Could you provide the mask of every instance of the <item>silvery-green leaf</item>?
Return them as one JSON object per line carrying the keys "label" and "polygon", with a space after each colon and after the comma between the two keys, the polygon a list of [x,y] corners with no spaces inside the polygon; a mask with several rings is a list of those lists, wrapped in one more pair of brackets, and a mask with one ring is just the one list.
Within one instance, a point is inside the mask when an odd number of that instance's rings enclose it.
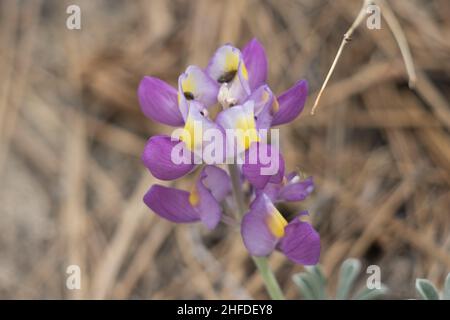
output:
{"label": "silvery-green leaf", "polygon": [[315,282],[317,285],[318,294],[318,298],[323,300],[328,298],[327,297],[326,292],[326,288],[327,280],[324,274],[320,265],[316,265],[312,266],[305,266],[306,271],[310,274],[315,278]]}
{"label": "silvery-green leaf", "polygon": [[313,266],[305,266],[306,271],[309,273],[314,274],[317,278],[318,281],[324,286],[326,285],[327,281],[323,273],[322,269],[320,265],[315,265]]}
{"label": "silvery-green leaf", "polygon": [[321,299],[320,288],[320,284],[315,276],[309,273],[304,272],[297,274],[295,274],[292,278],[294,282],[300,290],[300,292],[305,299],[312,300],[317,300]]}
{"label": "silvery-green leaf", "polygon": [[445,282],[443,295],[443,299],[448,300],[450,300],[450,273],[449,273],[446,278]]}
{"label": "silvery-green leaf", "polygon": [[355,295],[353,299],[358,300],[373,300],[378,298],[384,295],[388,290],[384,285],[381,285],[381,288],[377,289],[378,288],[370,289],[366,287],[361,290]]}
{"label": "silvery-green leaf", "polygon": [[428,300],[439,300],[439,294],[433,283],[426,279],[416,279],[416,289],[423,299]]}
{"label": "silvery-green leaf", "polygon": [[352,287],[354,282],[360,271],[361,265],[360,261],[356,259],[351,258],[344,261],[341,266],[339,280],[336,297],[338,299],[343,300],[347,299],[349,293]]}

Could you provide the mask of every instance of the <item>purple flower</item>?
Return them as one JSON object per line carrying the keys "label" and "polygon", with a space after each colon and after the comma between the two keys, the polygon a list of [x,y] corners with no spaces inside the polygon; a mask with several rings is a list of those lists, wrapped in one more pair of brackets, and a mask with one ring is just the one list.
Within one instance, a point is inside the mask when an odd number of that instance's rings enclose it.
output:
{"label": "purple flower", "polygon": [[[253,101],[248,101],[242,105],[237,105],[227,109],[219,113],[216,118],[216,123],[224,130],[234,130],[232,131],[239,134],[237,135],[226,135],[226,149],[227,155],[234,157],[235,154],[241,153],[248,149],[254,142],[258,142],[259,138],[254,117],[254,105]],[[236,149],[235,151],[235,144],[237,144]]]}
{"label": "purple flower", "polygon": [[[183,176],[193,170],[195,166],[191,160],[191,155],[187,156],[185,164],[176,164],[172,161],[171,154],[173,149],[180,141],[172,141],[170,137],[165,135],[158,135],[150,138],[146,144],[142,156],[142,160],[144,164],[155,177],[161,180],[172,180]],[[182,154],[188,154],[187,150]]]}
{"label": "purple flower", "polygon": [[267,256],[277,248],[282,252],[291,260],[296,263],[307,265],[313,265],[318,262],[320,254],[320,236],[309,223],[301,221],[299,217],[308,213],[303,212],[297,217],[288,223],[282,215],[276,208],[268,197],[262,192],[252,203],[249,212],[244,216],[241,228],[241,232],[245,246],[252,256]]}
{"label": "purple flower", "polygon": [[264,189],[268,183],[278,184],[282,182],[284,175],[285,166],[283,157],[279,151],[275,146],[258,142],[252,144],[245,154],[244,159],[244,163],[242,167],[242,172],[244,176],[257,190]]}
{"label": "purple flower", "polygon": [[210,60],[206,69],[207,74],[221,87],[220,92],[226,90],[226,96],[221,96],[226,100],[220,101],[221,104],[234,105],[245,102],[245,98],[249,96],[250,92],[249,78],[249,74],[244,61],[242,54],[240,50],[228,44],[226,44],[218,49]]}
{"label": "purple flower", "polygon": [[[202,123],[205,130],[213,127],[225,129],[240,129],[247,133],[247,137],[239,142],[244,151],[248,149],[253,142],[258,142],[259,138],[256,129],[267,129],[274,125],[286,123],[294,119],[303,109],[307,94],[307,83],[303,80],[277,98],[265,83],[267,79],[267,60],[264,47],[254,38],[244,47],[243,52],[228,44],[221,47],[216,51],[205,70],[195,66],[189,66],[183,74],[178,78],[178,90],[161,80],[153,77],[144,77],[139,86],[138,95],[142,111],[148,117],[158,122],[172,126],[184,126],[189,135],[180,140],[185,142],[186,153],[193,152],[200,143],[204,147],[202,135],[193,138],[194,127],[193,123],[197,121]],[[161,136],[150,139],[145,148],[143,158],[144,163],[154,176],[163,180],[170,180],[182,177],[193,169],[193,165],[178,164],[171,162],[171,154],[173,149],[178,143],[167,136]],[[209,117],[207,109],[219,101],[224,107],[233,106],[220,112],[215,121]],[[194,158],[193,154],[185,157]]]}
{"label": "purple flower", "polygon": [[292,87],[286,91],[281,94],[277,99],[278,101],[279,109],[274,113],[271,125],[274,126],[288,123],[294,120],[302,111],[304,107],[306,100],[308,92],[308,85],[306,80],[300,80]]}
{"label": "purple flower", "polygon": [[296,172],[292,172],[283,179],[281,183],[268,183],[263,190],[259,191],[266,194],[270,198],[272,202],[288,202],[301,201],[307,198],[311,194],[314,189],[314,185],[313,178],[309,177],[303,180],[300,177]]}
{"label": "purple flower", "polygon": [[169,136],[163,135],[152,137],[146,144],[142,157],[144,164],[156,178],[163,180],[173,180],[183,176],[195,168],[193,164],[195,155],[191,154],[199,144],[203,144],[202,137],[203,133],[196,137],[193,132],[195,122],[201,122],[204,130],[218,127],[212,120],[207,117],[207,107],[215,104],[217,96],[217,85],[206,73],[196,66],[189,66],[179,78],[179,91],[163,81],[152,77],[144,77],[139,86],[138,95],[142,111],[148,117],[158,122],[176,127],[184,125],[185,130],[190,134],[186,137],[180,137],[185,143],[183,155],[190,164],[178,164],[173,162],[171,157],[173,149],[181,141],[173,141]]}
{"label": "purple flower", "polygon": [[192,101],[199,102],[194,106],[201,111],[217,102],[218,86],[205,72],[198,67],[194,66],[189,66],[184,73],[179,76],[178,83],[178,90],[165,82],[157,78],[146,76],[141,80],[138,90],[138,97],[142,112],[149,118],[157,122],[171,126],[176,127],[184,125],[188,116],[189,107]]}
{"label": "purple flower", "polygon": [[255,37],[245,46],[242,52],[243,59],[248,71],[249,75],[249,86],[252,91],[266,83],[267,77],[268,64],[266,55],[265,50],[259,41]]}
{"label": "purple flower", "polygon": [[[144,149],[142,156],[142,160],[144,164],[155,177],[162,180],[173,180],[181,177],[193,170],[197,166],[193,163],[200,163],[194,160],[202,155],[195,154],[197,146],[205,147],[209,144],[203,141],[202,136],[202,132],[198,135],[194,133],[194,123],[202,123],[202,131],[212,128],[219,128],[214,122],[202,115],[198,107],[199,103],[192,101],[185,124],[185,128],[186,135],[181,135],[179,140],[172,141],[172,138],[166,135],[159,135],[151,137],[148,141]],[[177,152],[184,161],[174,162],[172,157],[175,148],[181,146],[180,152]]]}
{"label": "purple flower", "polygon": [[195,106],[205,114],[207,108],[217,103],[217,98],[219,86],[207,73],[197,66],[189,66],[184,73],[179,76],[178,83],[178,100],[180,111],[185,122],[188,116],[190,107],[192,107],[192,101],[200,102]]}
{"label": "purple flower", "polygon": [[219,48],[214,54],[205,70],[195,66],[189,66],[183,74],[179,77],[177,90],[162,80],[151,77],[144,77],[139,86],[138,95],[142,111],[148,117],[155,121],[172,126],[180,126],[184,124],[188,115],[190,101],[201,102],[201,111],[219,102],[228,106],[243,105],[246,101],[251,100],[255,102],[255,116],[270,117],[270,126],[278,125],[290,122],[296,118],[303,109],[307,96],[308,88],[306,80],[300,80],[292,87],[276,98],[266,84],[268,63],[264,49],[257,39],[252,39],[244,48],[242,52],[238,49],[228,44]]}
{"label": "purple flower", "polygon": [[[204,138],[208,129],[216,129],[222,139],[224,150],[213,149],[220,155],[214,164],[202,165],[191,191],[154,184],[144,196],[144,203],[159,216],[176,223],[189,223],[201,221],[208,229],[214,229],[222,219],[222,203],[231,192],[231,181],[228,173],[215,165],[229,163],[229,160],[242,160],[239,167],[242,183],[249,181],[252,201],[249,210],[242,219],[241,231],[244,242],[251,255],[264,256],[278,249],[294,262],[308,265],[317,263],[320,253],[320,237],[309,223],[301,221],[299,216],[308,214],[304,212],[288,223],[274,205],[279,202],[304,200],[314,189],[312,177],[302,180],[295,172],[285,176],[285,161],[276,143],[268,144],[263,133],[272,127],[292,121],[303,111],[308,91],[307,81],[301,80],[277,97],[267,84],[268,63],[264,47],[254,38],[241,50],[226,43],[214,53],[205,69],[191,65],[178,77],[177,89],[159,79],[152,77],[143,77],[138,89],[138,97],[142,111],[150,119],[182,130],[176,138],[165,135],[157,135],[149,138],[142,155],[142,162],[156,178],[163,180],[174,180],[194,171],[205,158],[203,151],[213,145],[211,141]],[[215,117],[211,116],[210,108],[218,104],[223,108]],[[229,131],[242,133],[229,136]],[[178,156],[178,161],[174,161],[174,154]]]}
{"label": "purple flower", "polygon": [[138,97],[142,112],[149,118],[155,121],[172,126],[180,126],[184,124],[184,121],[177,102],[177,90],[165,82],[157,78],[146,76],[141,80],[138,90]]}
{"label": "purple flower", "polygon": [[206,166],[202,169],[198,179],[190,192],[154,184],[144,197],[145,204],[157,214],[162,217],[173,222],[180,223],[185,223],[202,221],[207,228],[214,229],[221,220],[222,211],[220,203],[230,191],[231,187],[231,183],[226,172],[223,170],[214,166]]}

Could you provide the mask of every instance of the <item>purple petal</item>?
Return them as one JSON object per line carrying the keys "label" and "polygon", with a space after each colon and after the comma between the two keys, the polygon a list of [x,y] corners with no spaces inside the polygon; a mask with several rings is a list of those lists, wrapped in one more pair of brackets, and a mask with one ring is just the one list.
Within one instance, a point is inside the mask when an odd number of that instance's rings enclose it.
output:
{"label": "purple petal", "polygon": [[246,152],[244,162],[242,169],[243,174],[248,181],[257,189],[263,189],[269,182],[274,183],[279,183],[282,181],[284,174],[284,159],[276,147],[262,143],[253,143]]}
{"label": "purple petal", "polygon": [[172,126],[179,126],[183,125],[184,121],[178,106],[176,89],[160,79],[146,76],[141,81],[138,90],[138,98],[140,103],[141,109],[146,116],[155,121]]}
{"label": "purple petal", "polygon": [[252,91],[251,95],[247,98],[247,101],[252,100],[254,103],[254,111],[255,115],[259,115],[264,109],[266,105],[270,102],[271,99],[273,99],[273,94],[268,85],[263,85],[258,88],[257,89]]}
{"label": "purple petal", "polygon": [[291,260],[296,263],[306,265],[314,265],[318,263],[320,255],[320,236],[309,223],[300,221],[300,219],[296,218],[285,227],[285,236],[281,239],[279,247],[282,252]]}
{"label": "purple petal", "polygon": [[242,51],[243,59],[248,71],[249,77],[249,84],[252,91],[260,86],[266,82],[267,78],[267,74],[268,64],[266,54],[264,48],[260,42],[255,38],[246,45]]}
{"label": "purple petal", "polygon": [[185,75],[181,74],[178,79],[178,99],[179,109],[182,116],[184,122],[186,122],[188,116],[189,110],[189,102],[186,98],[184,94],[181,93],[183,92],[181,83],[184,76]]}
{"label": "purple petal", "polygon": [[258,189],[256,190],[256,194],[259,195],[260,193],[264,193],[265,194],[269,197],[271,201],[275,203],[278,199],[278,194],[282,187],[282,184],[271,183],[267,183],[267,185],[263,188],[265,189]]}
{"label": "purple petal", "polygon": [[[283,179],[284,179],[285,165],[284,160],[281,155],[281,153],[279,153],[279,161],[278,159],[279,164],[279,168],[276,174],[272,175],[269,180],[269,183],[279,184],[282,183]],[[278,150],[272,149],[275,150],[271,152],[278,152]]]}
{"label": "purple petal", "polygon": [[296,176],[297,177],[290,181],[279,191],[278,197],[280,200],[289,201],[301,201],[311,194],[314,189],[314,184],[313,179],[314,178],[310,177],[302,181],[295,181],[300,177]]}
{"label": "purple petal", "polygon": [[200,216],[189,203],[189,193],[185,191],[154,184],[146,194],[145,193],[144,200],[145,204],[158,215],[170,221],[178,223],[185,223],[198,221],[200,220]]}
{"label": "purple petal", "polygon": [[271,253],[275,248],[279,240],[270,230],[267,221],[275,208],[266,195],[263,193],[252,202],[249,213],[245,214],[242,220],[241,231],[241,236],[242,234],[244,244],[251,255],[256,256],[265,256]]}
{"label": "purple petal", "polygon": [[272,126],[283,124],[287,123],[293,120],[300,114],[304,107],[306,100],[308,92],[308,85],[306,80],[300,80],[291,88],[286,91],[278,97],[279,109],[274,115],[272,123]]}
{"label": "purple petal", "polygon": [[273,117],[269,111],[269,107],[267,105],[264,110],[257,116],[256,117],[256,126],[258,130],[265,129],[269,129],[271,126]]}
{"label": "purple petal", "polygon": [[210,190],[215,199],[219,202],[223,201],[227,195],[231,192],[231,181],[226,171],[215,166],[210,165],[205,167],[203,170],[204,174],[202,179],[204,186]]}
{"label": "purple petal", "polygon": [[[144,149],[142,156],[142,160],[144,164],[156,178],[163,180],[171,180],[179,178],[191,171],[195,166],[192,161],[190,152],[184,148],[183,142],[177,141],[172,141],[169,136],[160,135],[158,136],[154,136],[149,139]],[[185,158],[183,157],[184,163],[177,164],[172,161],[171,156],[172,150],[175,146],[182,147]]]}
{"label": "purple petal", "polygon": [[258,89],[254,90],[251,94],[247,99],[247,101],[254,101],[254,110],[256,121],[256,126],[258,130],[263,129],[268,129],[270,128],[273,116],[273,106],[276,100],[270,88],[266,85],[261,85]]}
{"label": "purple petal", "polygon": [[290,181],[299,175],[298,174],[296,171],[293,171],[289,173],[286,176],[287,180]]}
{"label": "purple petal", "polygon": [[209,230],[214,229],[220,221],[222,213],[222,210],[219,203],[213,195],[211,191],[205,186],[204,181],[208,176],[207,170],[205,166],[202,171],[199,179],[196,184],[196,191],[198,194],[198,198],[194,199],[191,197],[196,203],[191,202],[191,206],[192,205],[196,208],[200,215],[202,221]]}

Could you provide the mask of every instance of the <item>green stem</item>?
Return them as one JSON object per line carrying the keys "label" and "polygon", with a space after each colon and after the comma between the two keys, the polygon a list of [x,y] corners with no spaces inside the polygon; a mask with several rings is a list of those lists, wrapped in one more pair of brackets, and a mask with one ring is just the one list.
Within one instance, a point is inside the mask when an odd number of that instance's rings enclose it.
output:
{"label": "green stem", "polygon": [[235,199],[238,211],[238,218],[241,219],[245,213],[246,209],[245,206],[244,193],[242,189],[242,183],[240,177],[240,173],[238,168],[237,165],[233,164],[229,164],[228,166],[232,184],[232,189],[233,195]]}
{"label": "green stem", "polygon": [[256,265],[264,281],[267,290],[272,300],[285,300],[284,296],[272,270],[271,270],[266,257],[252,257],[254,262]]}
{"label": "green stem", "polygon": [[[276,279],[274,274],[270,268],[268,261],[266,257],[253,257],[252,258],[259,271],[264,282],[269,295],[273,300],[285,300],[284,296]],[[240,173],[238,168],[236,164],[231,164],[228,166],[231,179],[232,185],[233,194],[237,205],[238,213],[239,218],[242,218],[245,212],[245,207],[244,194],[242,188],[242,184],[240,178]]]}

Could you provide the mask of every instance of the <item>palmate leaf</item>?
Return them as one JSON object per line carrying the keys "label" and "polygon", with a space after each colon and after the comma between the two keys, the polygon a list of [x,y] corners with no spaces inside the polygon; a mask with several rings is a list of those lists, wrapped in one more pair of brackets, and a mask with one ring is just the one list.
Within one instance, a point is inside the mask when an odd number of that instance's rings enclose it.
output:
{"label": "palmate leaf", "polygon": [[450,273],[448,273],[443,286],[443,291],[441,295],[432,282],[427,279],[423,279],[417,278],[415,284],[416,290],[421,297],[426,300],[439,300],[441,296],[443,300],[450,300]]}
{"label": "palmate leaf", "polygon": [[443,295],[443,299],[448,300],[450,300],[450,273],[449,273],[446,278],[445,282]]}
{"label": "palmate leaf", "polygon": [[[327,299],[326,288],[328,281],[324,274],[320,265],[310,266],[305,267],[305,271],[294,275],[292,278],[294,282],[299,289],[300,293],[304,299],[312,300]],[[361,268],[361,263],[356,259],[347,259],[342,264],[340,269],[338,289],[337,292],[337,299],[348,299],[350,293]],[[375,299],[385,294],[389,290],[383,285],[378,289],[369,289],[365,287],[359,290],[352,298],[358,300],[368,300]]]}
{"label": "palmate leaf", "polygon": [[325,275],[323,273],[322,269],[320,265],[316,265],[314,266],[305,266],[306,271],[314,275],[315,276],[317,281],[323,286],[325,286],[327,282]]}
{"label": "palmate leaf", "polygon": [[379,289],[375,288],[373,289],[365,288],[361,289],[353,298],[355,300],[373,300],[378,298],[384,295],[388,292],[388,288],[383,285]]}
{"label": "palmate leaf", "polygon": [[326,298],[324,293],[325,291],[323,284],[319,278],[315,274],[308,272],[304,272],[293,275],[293,280],[299,289],[301,294],[305,299],[310,300],[320,300]]}
{"label": "palmate leaf", "polygon": [[326,299],[326,287],[327,281],[319,264],[314,266],[309,266],[305,267],[306,271],[314,278],[315,286],[319,299]]}
{"label": "palmate leaf", "polygon": [[359,260],[355,259],[348,259],[343,262],[340,270],[340,274],[337,291],[336,295],[336,299],[343,300],[347,299],[350,291],[359,273],[361,268],[361,264]]}
{"label": "palmate leaf", "polygon": [[439,293],[438,291],[432,282],[426,279],[416,279],[416,284],[415,284],[417,292],[418,292],[423,299],[428,300],[439,300]]}

